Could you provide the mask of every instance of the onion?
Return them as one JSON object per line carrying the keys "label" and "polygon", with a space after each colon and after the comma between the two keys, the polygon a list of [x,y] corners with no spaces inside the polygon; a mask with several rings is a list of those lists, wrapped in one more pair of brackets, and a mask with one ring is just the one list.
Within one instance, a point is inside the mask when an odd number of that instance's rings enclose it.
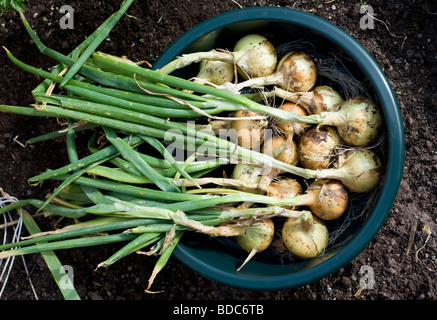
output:
{"label": "onion", "polygon": [[343,215],[347,208],[349,198],[348,193],[344,185],[339,180],[327,180],[317,180],[309,186],[305,194],[305,198],[303,201],[306,205],[310,207],[311,211],[320,218],[324,220],[333,220],[338,218]]}
{"label": "onion", "polygon": [[332,162],[336,149],[340,147],[341,143],[341,140],[335,128],[328,126],[317,127],[317,126],[303,133],[298,144],[298,154],[300,162],[305,168],[314,169],[324,169],[329,167]]}
{"label": "onion", "polygon": [[[305,193],[301,196],[302,190],[298,182],[291,178],[287,178],[276,182],[274,182],[269,185],[267,195],[276,197],[280,199],[288,199],[289,203],[293,203],[297,206],[308,206],[312,212],[322,219],[327,220],[333,220],[343,215],[347,208],[348,204],[348,193],[344,185],[337,180],[327,179],[316,180],[308,187]],[[295,206],[288,206],[285,208],[292,208]]]}
{"label": "onion", "polygon": [[380,109],[375,105],[371,99],[363,97],[355,97],[345,101],[336,112],[322,112],[321,114],[324,119],[322,124],[335,126],[340,136],[345,143],[354,146],[362,146],[367,144],[380,135],[383,124],[383,119]]}
{"label": "onion", "polygon": [[[280,199],[293,198],[297,196],[302,194],[303,191],[301,186],[297,180],[288,177],[279,181],[275,181],[269,184],[266,195],[272,197],[276,197]],[[298,208],[295,206],[284,206],[284,208],[293,210]]]}
{"label": "onion", "polygon": [[265,250],[269,247],[273,239],[274,235],[274,224],[272,218],[263,219],[257,220],[251,225],[245,229],[244,233],[235,237],[236,242],[239,244],[242,249],[243,249],[250,253],[243,263],[236,271],[240,271],[243,266],[256,254]]}
{"label": "onion", "polygon": [[263,77],[271,75],[275,70],[277,62],[277,57],[275,49],[271,42],[266,37],[256,34],[250,34],[240,39],[235,45],[233,54],[237,65],[239,74],[245,79]]}
{"label": "onion", "polygon": [[313,61],[309,55],[303,52],[292,52],[283,57],[278,64],[277,72],[282,75],[277,83],[282,89],[296,92],[299,91],[301,92],[311,90],[315,84],[317,77],[317,70]]}
{"label": "onion", "polygon": [[313,61],[310,56],[303,52],[291,52],[283,57],[278,64],[276,71],[272,74],[268,76],[249,79],[236,85],[236,91],[240,91],[244,88],[249,87],[259,87],[271,85],[276,85],[285,90],[297,92],[308,91],[312,89],[316,82],[317,76],[317,69]]}
{"label": "onion", "polygon": [[[238,145],[245,148],[253,150],[260,150],[260,148],[264,138],[264,131],[268,124],[268,120],[264,119],[256,120],[245,119],[243,120],[233,120],[231,124],[231,128],[234,129],[237,136],[238,141]],[[234,117],[250,117],[259,116],[261,114],[246,110],[239,110],[235,112]]]}
{"label": "onion", "polygon": [[316,174],[318,178],[338,179],[350,190],[354,192],[363,193],[369,192],[377,187],[381,179],[383,171],[383,167],[379,157],[373,151],[366,149],[359,149],[355,150],[349,150],[344,155],[344,162],[340,167],[331,169],[325,169],[321,170]]}
{"label": "onion", "polygon": [[[286,138],[279,136],[273,136],[264,142],[262,153],[272,155],[275,153],[280,153],[274,157],[275,159],[282,162],[293,166],[297,164],[298,160],[297,147],[291,135]],[[264,171],[259,183],[258,187],[260,191],[267,191],[268,186],[272,181],[275,177],[284,172],[283,170],[269,167],[265,167]],[[282,152],[281,149],[285,149]]]}
{"label": "onion", "polygon": [[[295,134],[299,135],[303,133],[309,125],[304,123],[300,123],[288,121],[283,119],[277,119],[276,125],[284,134],[291,135]],[[280,109],[294,113],[300,115],[307,115],[307,111],[299,105],[294,103],[287,102],[283,103]]]}
{"label": "onion", "polygon": [[[232,179],[246,182],[252,185],[258,185],[260,180],[263,169],[261,166],[257,166],[245,164],[236,164],[233,171],[232,175]],[[238,190],[246,192],[254,193],[258,190],[251,188],[247,188],[243,186],[238,186]]]}
{"label": "onion", "polygon": [[326,112],[335,111],[344,101],[343,99],[337,91],[330,87],[325,85],[315,87],[312,91],[298,92],[291,92],[275,87],[273,91],[274,91],[275,95],[284,99],[297,103],[301,105],[306,109],[309,114],[319,114],[322,112]]}
{"label": "onion", "polygon": [[285,245],[290,252],[299,257],[304,259],[313,258],[323,253],[328,244],[329,236],[328,230],[324,222],[316,217],[314,216],[307,220],[292,218],[287,219],[282,228],[282,239]]}
{"label": "onion", "polygon": [[197,82],[209,84],[207,83],[209,82],[216,85],[221,85],[227,82],[231,82],[234,78],[234,67],[232,63],[212,60],[204,60],[200,62],[200,67],[199,72],[195,78],[196,83]]}

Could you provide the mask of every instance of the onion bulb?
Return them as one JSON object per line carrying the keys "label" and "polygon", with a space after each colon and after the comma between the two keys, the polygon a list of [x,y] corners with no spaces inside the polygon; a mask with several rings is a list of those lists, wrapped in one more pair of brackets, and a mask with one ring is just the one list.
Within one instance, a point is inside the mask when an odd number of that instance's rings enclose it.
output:
{"label": "onion bulb", "polygon": [[297,206],[306,206],[310,208],[311,212],[315,214],[320,218],[324,220],[333,220],[339,218],[347,209],[349,196],[346,188],[340,181],[331,179],[323,179],[314,181],[307,189],[303,195],[300,188],[298,187],[294,179],[288,178],[269,184],[267,195],[273,196],[282,199],[287,199],[290,205],[286,208],[294,208],[290,204],[295,204]]}
{"label": "onion bulb", "polygon": [[303,52],[291,52],[283,57],[278,64],[275,72],[269,76],[253,78],[240,83],[235,86],[236,91],[240,91],[244,88],[249,87],[261,87],[270,85],[274,85],[278,86],[284,90],[298,92],[308,91],[312,89],[316,82],[317,76],[317,69],[313,61],[309,55]]}
{"label": "onion bulb", "polygon": [[338,218],[343,215],[347,208],[349,198],[347,190],[341,182],[337,180],[327,180],[317,180],[310,185],[306,191],[304,201],[314,214],[324,220],[333,220]]}
{"label": "onion bulb", "polygon": [[[285,138],[281,136],[272,136],[264,142],[262,150],[264,154],[274,155],[275,159],[284,163],[295,166],[299,161],[297,152],[297,148],[296,144],[293,140],[292,135]],[[269,167],[265,167],[264,171],[259,183],[258,187],[260,191],[266,192],[269,185],[275,177],[284,172],[283,170],[275,168]],[[276,157],[274,153],[278,153]]]}
{"label": "onion bulb", "polygon": [[271,42],[266,37],[256,34],[250,34],[240,39],[236,44],[234,48],[233,53],[239,74],[245,79],[263,77],[271,75],[275,70],[277,62],[277,57],[275,49]]}
{"label": "onion bulb", "polygon": [[383,120],[381,112],[371,99],[363,97],[355,97],[345,101],[336,112],[322,112],[321,114],[324,119],[322,124],[335,126],[340,136],[345,143],[354,146],[362,146],[367,144],[377,137],[378,137],[382,129],[383,124]]}
{"label": "onion bulb", "polygon": [[315,127],[302,134],[299,141],[297,149],[300,163],[306,168],[313,169],[324,169],[329,167],[332,162],[335,155],[335,150],[341,146],[341,140],[335,128],[328,126],[323,126],[321,127]]}
{"label": "onion bulb", "polygon": [[234,78],[234,67],[232,63],[212,60],[204,60],[200,62],[199,72],[195,78],[196,83],[197,82],[209,84],[207,82],[217,85],[221,85],[227,82],[231,82]]}
{"label": "onion bulb", "polygon": [[[278,181],[274,181],[268,185],[266,196],[276,197],[280,199],[293,198],[297,196],[302,194],[303,190],[300,184],[297,180],[288,177]],[[284,208],[292,210],[297,209],[296,206],[284,206]]]}
{"label": "onion bulb", "polygon": [[278,64],[277,73],[282,75],[279,79],[281,80],[276,82],[282,89],[290,91],[298,92],[298,91],[302,92],[311,90],[315,84],[317,77],[317,69],[313,61],[309,55],[303,52],[291,52],[283,57]]}
{"label": "onion bulb", "polygon": [[335,111],[344,101],[343,99],[337,91],[330,87],[325,85],[315,87],[312,91],[298,92],[290,92],[277,87],[273,89],[275,96],[300,104],[305,108],[309,114],[319,114],[322,112],[326,112]]}
{"label": "onion bulb", "polygon": [[[260,148],[264,138],[264,131],[268,124],[268,119],[245,119],[243,120],[233,120],[231,126],[236,132],[235,133],[237,136],[238,145],[247,149],[256,150],[260,150]],[[234,117],[238,118],[241,117],[250,117],[259,116],[261,114],[246,110],[239,110],[235,112]]]}
{"label": "onion bulb", "polygon": [[[284,134],[289,135],[299,135],[303,133],[309,125],[304,123],[293,122],[282,119],[277,119],[276,125]],[[294,113],[300,115],[307,115],[307,111],[304,108],[297,104],[289,102],[286,102],[281,105],[280,109]]]}
{"label": "onion bulb", "polygon": [[382,177],[383,167],[380,159],[377,154],[370,150],[366,149],[359,149],[355,150],[348,150],[344,155],[343,164],[337,168],[318,170],[314,170],[318,178],[338,179],[350,190],[354,192],[363,193],[369,192],[377,187]]}
{"label": "onion bulb", "polygon": [[282,239],[285,245],[290,252],[299,257],[304,259],[313,258],[323,253],[328,244],[329,236],[328,230],[324,222],[316,217],[314,216],[307,220],[296,218],[291,218],[287,219],[282,228]]}
{"label": "onion bulb", "polygon": [[235,237],[236,241],[242,249],[243,249],[250,253],[243,263],[236,271],[240,271],[243,266],[256,254],[265,250],[269,247],[273,239],[274,235],[274,224],[271,218],[256,220],[255,222],[245,229],[244,233]]}
{"label": "onion bulb", "polygon": [[[260,180],[263,169],[261,166],[257,166],[246,164],[236,164],[232,173],[232,179],[246,182],[251,185],[258,185]],[[252,188],[248,188],[241,186],[237,189],[244,192],[254,193],[257,190]]]}

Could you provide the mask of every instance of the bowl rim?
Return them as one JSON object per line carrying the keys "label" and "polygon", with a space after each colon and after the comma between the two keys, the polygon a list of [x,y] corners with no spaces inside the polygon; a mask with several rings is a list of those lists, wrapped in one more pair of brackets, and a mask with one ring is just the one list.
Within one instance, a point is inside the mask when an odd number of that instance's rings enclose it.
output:
{"label": "bowl rim", "polygon": [[356,39],[334,24],[318,16],[294,9],[281,7],[251,7],[226,12],[201,22],[174,41],[159,57],[152,68],[157,69],[181,54],[189,44],[214,31],[232,24],[256,20],[268,20],[278,22],[291,23],[318,32],[344,50],[358,65],[366,75],[374,87],[384,110],[388,133],[387,137],[389,150],[387,158],[386,173],[379,198],[373,211],[358,233],[338,252],[313,267],[290,274],[275,276],[258,277],[244,276],[238,273],[229,273],[208,264],[197,257],[192,256],[184,247],[182,243],[177,246],[173,253],[178,260],[191,269],[209,279],[234,287],[256,290],[277,290],[297,287],[317,281],[335,272],[349,263],[367,247],[379,231],[387,218],[390,210],[397,195],[403,173],[405,154],[405,140],[403,123],[398,103],[393,90],[381,67],[371,55]]}

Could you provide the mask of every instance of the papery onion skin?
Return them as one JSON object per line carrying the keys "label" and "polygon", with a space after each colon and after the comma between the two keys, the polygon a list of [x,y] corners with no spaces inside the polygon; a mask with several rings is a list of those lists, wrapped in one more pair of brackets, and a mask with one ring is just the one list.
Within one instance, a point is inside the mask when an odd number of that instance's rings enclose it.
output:
{"label": "papery onion skin", "polygon": [[337,91],[330,87],[325,85],[321,85],[323,86],[318,86],[313,89],[313,93],[314,95],[312,101],[308,105],[308,114],[319,114],[323,112],[335,111],[344,101],[343,99]]}
{"label": "papery onion skin", "polygon": [[312,212],[320,218],[324,220],[335,220],[344,214],[348,206],[349,197],[348,192],[344,185],[339,180],[318,180],[311,184],[307,193],[314,193],[313,203],[309,205]]}
{"label": "papery onion skin", "polygon": [[345,161],[341,167],[339,168],[341,172],[351,176],[351,178],[342,180],[343,184],[350,190],[360,193],[366,193],[371,191],[379,185],[383,172],[383,165],[378,155],[369,149],[360,149],[358,150],[351,150],[346,152],[344,156]]}
{"label": "papery onion skin", "polygon": [[287,219],[282,228],[282,239],[284,244],[291,253],[301,258],[306,259],[313,258],[323,253],[328,244],[329,237],[329,233],[325,223],[314,215],[311,220],[307,220],[292,218]]}
{"label": "papery onion skin", "polygon": [[339,164],[336,168],[319,170],[314,170],[314,171],[319,179],[336,179],[341,181],[350,191],[358,193],[366,193],[375,189],[381,181],[384,170],[382,163],[378,155],[370,149],[360,148],[349,150],[339,157]]}
{"label": "papery onion skin", "polygon": [[298,163],[297,147],[292,137],[285,138],[281,136],[272,136],[264,142],[262,149],[262,153],[272,155],[277,149],[286,144],[285,148],[280,154],[276,156],[276,159],[283,162],[288,164],[295,165]]}
{"label": "papery onion skin", "polygon": [[240,39],[236,44],[233,51],[239,74],[245,79],[263,77],[271,75],[276,70],[277,58],[276,51],[273,45],[266,37],[255,34],[250,34]]}
{"label": "papery onion skin", "polygon": [[327,112],[336,111],[338,108],[344,101],[340,94],[330,86],[322,85],[315,87],[312,91],[298,92],[292,92],[276,87],[273,90],[275,96],[282,98],[300,105],[310,114],[319,114],[323,112]]}
{"label": "papery onion skin", "polygon": [[335,128],[328,126],[317,126],[307,131],[301,135],[298,145],[298,154],[300,162],[305,168],[312,169],[324,169],[329,167],[333,160],[335,154],[335,150],[341,146],[341,140]]}
{"label": "papery onion skin", "polygon": [[[300,184],[296,179],[288,178],[281,179],[270,183],[267,189],[266,196],[276,197],[280,199],[292,198],[301,194],[302,194],[303,190]],[[292,210],[297,209],[296,206],[284,206],[284,208]]]}
{"label": "papery onion skin", "polygon": [[283,57],[278,64],[276,72],[281,73],[282,77],[278,84],[284,90],[295,92],[303,92],[311,90],[315,85],[317,78],[317,69],[313,61],[309,55],[303,52],[291,52]]}

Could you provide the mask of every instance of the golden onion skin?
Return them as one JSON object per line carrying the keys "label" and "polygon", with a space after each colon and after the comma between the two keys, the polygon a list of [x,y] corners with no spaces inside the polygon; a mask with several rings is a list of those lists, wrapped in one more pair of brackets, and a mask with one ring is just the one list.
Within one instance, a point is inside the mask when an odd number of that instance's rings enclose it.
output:
{"label": "golden onion skin", "polygon": [[350,179],[342,179],[343,184],[350,190],[360,193],[366,193],[371,191],[378,186],[382,177],[383,171],[382,163],[377,154],[370,150],[366,149],[361,149],[357,150],[351,150],[346,152],[344,156],[345,161],[339,169],[342,172],[350,176]]}
{"label": "golden onion skin", "polygon": [[282,240],[287,249],[293,254],[301,258],[306,259],[313,258],[323,253],[328,244],[329,234],[327,227],[323,221],[315,216],[310,220],[305,220],[297,218],[291,218],[287,219],[282,228]]}
{"label": "golden onion skin", "polygon": [[239,75],[246,80],[252,78],[265,77],[270,75],[275,71],[277,63],[277,58],[276,51],[272,43],[266,38],[260,35],[250,34],[240,39],[236,44],[234,48],[234,55]]}
{"label": "golden onion skin", "polygon": [[282,79],[278,85],[285,90],[295,92],[303,92],[311,90],[315,85],[317,77],[317,69],[313,61],[309,55],[303,52],[291,52],[283,57],[278,64],[277,71],[282,74]]}
{"label": "golden onion skin", "polygon": [[[270,139],[266,140],[261,151],[265,154],[272,155],[274,151],[280,147],[285,143],[286,145],[285,149],[280,154],[276,156],[276,160],[292,165],[297,165],[298,161],[297,147],[291,136],[286,138],[279,136],[272,136]],[[258,186],[259,191],[266,192],[269,185],[275,177],[284,172],[283,170],[269,167],[265,167],[265,170],[261,178],[260,182]]]}
{"label": "golden onion skin", "polygon": [[323,169],[328,168],[331,164],[337,148],[341,146],[341,140],[335,128],[328,126],[323,126],[319,127],[315,127],[303,133],[300,138],[297,149],[300,163],[306,168],[311,169]]}
{"label": "golden onion skin", "polygon": [[[250,183],[257,184],[259,183],[263,169],[262,167],[245,164],[236,164],[233,171],[232,176],[233,179],[242,181],[246,181]],[[257,191],[250,188],[247,188],[243,186],[241,186],[237,189],[244,192],[252,193],[256,193]]]}
{"label": "golden onion skin", "polygon": [[[297,180],[290,178],[285,178],[280,180],[272,182],[268,185],[266,196],[276,197],[280,199],[293,198],[297,196],[302,194],[303,190],[301,186]],[[298,209],[294,206],[285,206],[284,208],[291,210]]]}
{"label": "golden onion skin", "polygon": [[343,103],[338,111],[344,119],[343,123],[336,126],[340,136],[345,143],[354,146],[362,146],[369,143],[380,135],[383,125],[383,118],[381,112],[378,107],[374,104],[372,100],[364,97],[355,97],[348,100]]}
{"label": "golden onion skin", "polygon": [[323,112],[335,111],[344,101],[338,92],[329,86],[322,85],[314,88],[312,92],[313,92],[313,97],[308,105],[308,110],[309,114],[319,114]]}
{"label": "golden onion skin", "polygon": [[[298,135],[302,134],[310,125],[303,123],[295,123],[282,119],[277,119],[276,125],[284,134],[293,135],[295,134]],[[307,111],[301,106],[295,103],[290,102],[286,102],[281,105],[280,109],[294,113],[300,115],[308,115]]]}
{"label": "golden onion skin", "polygon": [[349,199],[348,192],[344,185],[339,180],[319,180],[310,185],[308,192],[314,193],[313,203],[309,205],[312,212],[320,218],[324,220],[334,220],[343,215],[347,208]]}

